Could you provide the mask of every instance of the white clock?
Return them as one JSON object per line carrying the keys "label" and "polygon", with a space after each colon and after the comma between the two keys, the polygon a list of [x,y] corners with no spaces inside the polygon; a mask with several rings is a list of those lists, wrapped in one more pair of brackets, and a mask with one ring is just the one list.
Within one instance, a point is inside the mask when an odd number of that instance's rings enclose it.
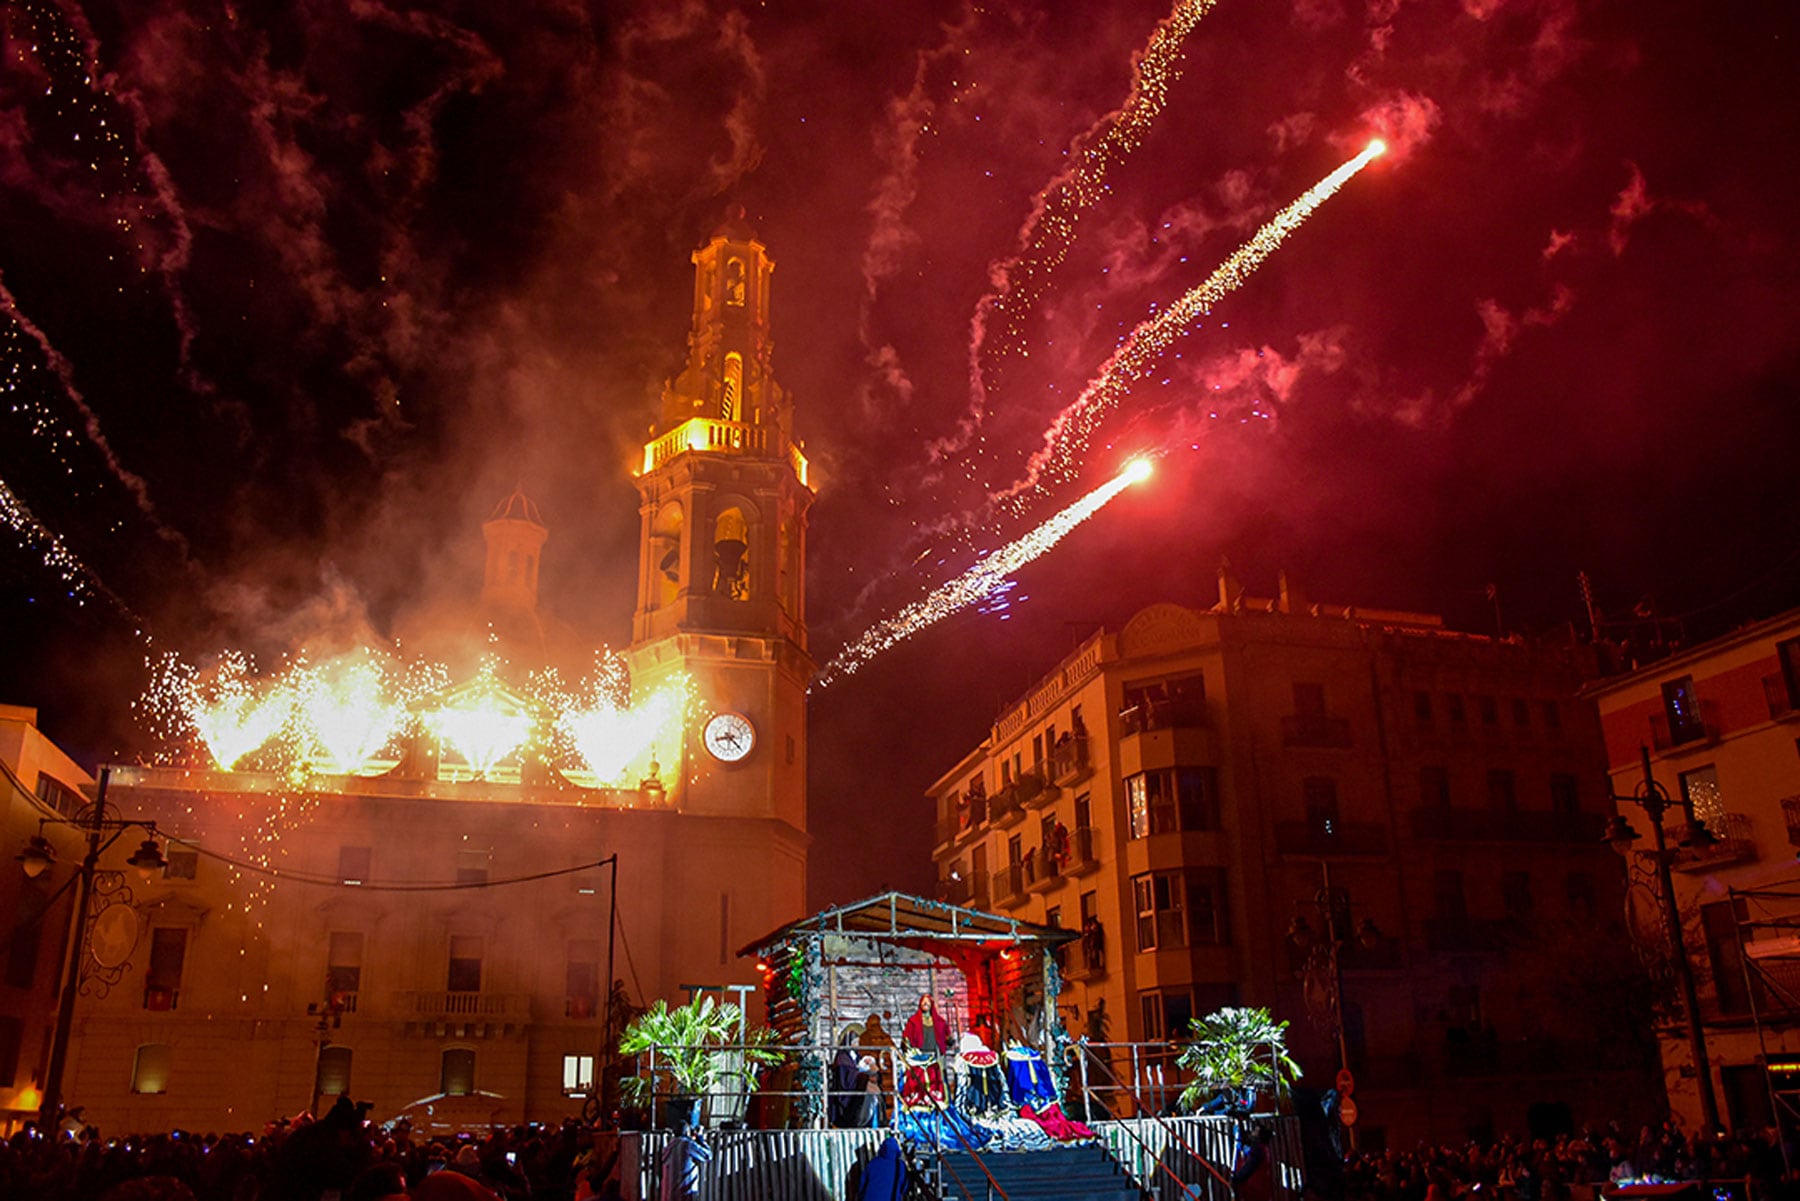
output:
{"label": "white clock", "polygon": [[747,718],[736,713],[722,712],[711,717],[704,727],[703,738],[706,749],[718,760],[729,763],[742,760],[751,752],[755,743],[755,728]]}

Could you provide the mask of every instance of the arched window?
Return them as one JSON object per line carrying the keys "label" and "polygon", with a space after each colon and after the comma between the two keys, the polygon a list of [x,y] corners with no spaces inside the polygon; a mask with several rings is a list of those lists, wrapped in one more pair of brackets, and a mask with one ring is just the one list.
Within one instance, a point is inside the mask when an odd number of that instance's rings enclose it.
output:
{"label": "arched window", "polygon": [[734,506],[720,513],[714,528],[715,572],[713,591],[715,595],[735,600],[748,600],[750,593],[750,565],[748,553],[748,524],[742,511]]}
{"label": "arched window", "polygon": [[719,419],[736,422],[744,420],[743,387],[743,360],[739,353],[731,352],[726,354],[720,400]]}
{"label": "arched window", "polygon": [[681,506],[672,502],[663,506],[652,524],[649,549],[650,559],[645,603],[651,610],[673,604],[679,596],[683,581],[682,537],[684,518]]}
{"label": "arched window", "polygon": [[510,584],[517,581],[519,573],[519,556],[517,550],[507,552],[507,561],[506,582]]}
{"label": "arched window", "polygon": [[442,1051],[440,1092],[446,1096],[467,1096],[475,1092],[475,1051],[467,1048],[449,1048]]}
{"label": "arched window", "polygon": [[746,270],[742,260],[735,257],[727,260],[724,277],[725,299],[727,305],[741,307],[746,303]]}

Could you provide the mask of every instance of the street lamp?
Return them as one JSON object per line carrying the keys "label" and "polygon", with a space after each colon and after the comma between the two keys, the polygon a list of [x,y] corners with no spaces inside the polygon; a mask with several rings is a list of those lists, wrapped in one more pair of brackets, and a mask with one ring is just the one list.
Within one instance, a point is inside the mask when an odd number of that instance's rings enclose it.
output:
{"label": "street lamp", "polygon": [[[1680,807],[1685,821],[1677,828],[1677,849],[1705,848],[1717,842],[1685,797],[1677,803],[1653,777],[1649,748],[1641,746],[1643,780],[1632,795],[1612,794],[1613,802],[1634,804],[1645,812],[1653,832],[1654,850],[1650,853],[1656,865],[1666,934],[1682,996],[1690,1051],[1698,1083],[1703,1122],[1709,1132],[1719,1130],[1719,1116],[1692,967],[1687,955],[1675,894],[1671,865],[1675,852],[1669,847],[1662,817],[1671,806]],[[1610,821],[1603,839],[1628,862],[1635,842],[1641,837],[1622,813]]]}
{"label": "street lamp", "polygon": [[[1327,1028],[1337,1044],[1340,1071],[1349,1071],[1347,1034],[1343,1014],[1343,989],[1341,955],[1348,942],[1339,928],[1336,895],[1331,885],[1329,863],[1321,860],[1322,884],[1312,901],[1321,918],[1323,938],[1318,937],[1304,915],[1296,915],[1290,925],[1288,938],[1291,946],[1304,957],[1301,968],[1303,989],[1315,1023]],[[1366,917],[1355,928],[1353,937],[1356,945],[1370,951],[1382,942],[1383,934],[1371,919]],[[1356,1146],[1355,1127],[1347,1128],[1350,1147]]]}
{"label": "street lamp", "polygon": [[[34,879],[42,875],[54,861],[54,851],[41,832],[46,825],[72,825],[87,831],[87,849],[74,878],[78,886],[71,922],[68,956],[61,982],[57,1015],[39,1110],[39,1129],[54,1130],[60,1121],[62,1078],[66,1063],[75,1000],[80,982],[90,905],[97,865],[101,855],[129,829],[141,828],[149,835],[126,861],[146,882],[167,865],[154,836],[157,830],[153,821],[108,817],[105,799],[111,769],[101,768],[95,800],[83,821],[54,818],[40,819],[40,831],[17,858],[26,877]],[[109,831],[113,834],[102,842],[102,835]]]}

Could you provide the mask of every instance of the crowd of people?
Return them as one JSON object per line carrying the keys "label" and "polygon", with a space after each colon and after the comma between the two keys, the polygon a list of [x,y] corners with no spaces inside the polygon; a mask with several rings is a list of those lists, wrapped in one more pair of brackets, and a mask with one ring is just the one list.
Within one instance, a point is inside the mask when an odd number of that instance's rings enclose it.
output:
{"label": "crowd of people", "polygon": [[[75,1138],[50,1139],[27,1130],[0,1144],[0,1198],[39,1201],[314,1201],[335,1196],[341,1201],[602,1201],[619,1196],[617,1138],[570,1121],[557,1128],[525,1126],[451,1138],[429,1138],[402,1127],[390,1130],[370,1124],[346,1101],[316,1122],[278,1123],[258,1135],[172,1133],[112,1139],[92,1129]],[[1312,1171],[1312,1195],[1352,1201],[1592,1201],[1607,1184],[1703,1181],[1705,1201],[1800,1201],[1800,1177],[1786,1171],[1781,1148],[1770,1134],[1702,1139],[1670,1123],[1628,1131],[1617,1123],[1550,1138],[1501,1137],[1495,1140],[1350,1152],[1331,1181]]]}
{"label": "crowd of people", "polygon": [[402,1126],[391,1131],[365,1123],[360,1112],[344,1102],[317,1121],[276,1125],[259,1134],[170,1133],[117,1139],[91,1129],[79,1137],[52,1139],[27,1130],[0,1144],[0,1198],[39,1201],[315,1201],[335,1195],[341,1201],[573,1201],[619,1195],[617,1139],[570,1121],[557,1128],[526,1126],[496,1130],[482,1137],[428,1138]]}
{"label": "crowd of people", "polygon": [[1341,1194],[1348,1201],[1579,1201],[1595,1196],[1600,1187],[1631,1182],[1704,1182],[1707,1201],[1722,1194],[1738,1201],[1761,1201],[1800,1196],[1800,1184],[1786,1171],[1782,1151],[1771,1132],[1708,1139],[1684,1131],[1674,1123],[1642,1127],[1634,1133],[1617,1124],[1547,1138],[1500,1137],[1494,1141],[1350,1153],[1343,1170]]}

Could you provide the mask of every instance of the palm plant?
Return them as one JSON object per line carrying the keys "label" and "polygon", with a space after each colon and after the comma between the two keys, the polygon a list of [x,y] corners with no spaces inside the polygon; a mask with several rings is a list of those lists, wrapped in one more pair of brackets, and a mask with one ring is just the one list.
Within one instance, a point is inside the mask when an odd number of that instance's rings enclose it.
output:
{"label": "palm plant", "polygon": [[1193,1073],[1193,1081],[1180,1096],[1180,1106],[1190,1110],[1221,1093],[1237,1096],[1270,1088],[1278,1092],[1298,1078],[1302,1071],[1285,1047],[1286,1021],[1276,1021],[1266,1008],[1226,1008],[1193,1022],[1177,1061],[1179,1067]]}
{"label": "palm plant", "polygon": [[673,1010],[660,999],[628,1024],[618,1044],[621,1055],[634,1056],[654,1051],[653,1061],[643,1064],[638,1075],[621,1082],[624,1093],[639,1103],[658,1094],[697,1097],[716,1087],[727,1075],[742,1075],[745,1092],[756,1088],[755,1072],[747,1069],[751,1064],[778,1062],[782,1055],[771,1048],[778,1036],[767,1028],[743,1029],[744,1017],[738,1005],[717,1003],[711,996],[701,996]]}

